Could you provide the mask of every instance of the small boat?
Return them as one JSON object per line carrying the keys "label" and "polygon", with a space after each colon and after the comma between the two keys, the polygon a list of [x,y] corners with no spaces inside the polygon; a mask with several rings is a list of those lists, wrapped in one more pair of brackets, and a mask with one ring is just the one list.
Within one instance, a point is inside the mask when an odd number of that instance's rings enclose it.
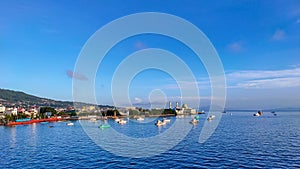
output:
{"label": "small boat", "polygon": [[205,111],[203,110],[199,112],[197,113],[199,114],[205,114]]}
{"label": "small boat", "polygon": [[135,120],[139,121],[144,121],[144,118],[140,117]]}
{"label": "small boat", "polygon": [[215,117],[215,115],[210,115],[207,120],[210,121],[214,119]]}
{"label": "small boat", "polygon": [[98,127],[103,129],[107,128],[110,128],[110,125],[108,124],[102,124]]}
{"label": "small boat", "polygon": [[253,116],[260,116],[264,113],[261,111],[256,112],[258,113],[253,114]]}
{"label": "small boat", "polygon": [[172,121],[169,119],[165,118],[164,117],[162,122],[165,123],[170,123]]}
{"label": "small boat", "polygon": [[48,128],[52,128],[55,127],[51,125],[49,126],[48,127]]}
{"label": "small boat", "polygon": [[122,119],[117,118],[116,117],[115,122],[119,123],[118,122]]}
{"label": "small boat", "polygon": [[75,124],[71,122],[66,124],[68,126],[73,126]]}
{"label": "small boat", "polygon": [[120,119],[118,123],[122,125],[127,123],[128,122],[122,119],[121,120]]}
{"label": "small boat", "polygon": [[199,121],[195,118],[194,118],[189,122],[193,124],[198,124]]}
{"label": "small boat", "polygon": [[96,122],[98,120],[95,118],[91,118],[90,121],[92,122]]}
{"label": "small boat", "polygon": [[162,126],[166,124],[166,123],[159,120],[154,124],[157,126]]}

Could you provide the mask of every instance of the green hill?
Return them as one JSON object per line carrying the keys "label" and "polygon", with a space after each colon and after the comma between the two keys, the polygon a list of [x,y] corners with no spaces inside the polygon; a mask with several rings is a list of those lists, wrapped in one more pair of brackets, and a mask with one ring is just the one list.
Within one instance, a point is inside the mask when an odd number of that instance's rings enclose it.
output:
{"label": "green hill", "polygon": [[18,105],[25,106],[32,105],[43,106],[60,107],[64,107],[73,106],[73,102],[63,101],[57,101],[45,98],[42,98],[27,94],[23,92],[10,90],[4,89],[0,89],[0,103],[4,104],[5,105]]}

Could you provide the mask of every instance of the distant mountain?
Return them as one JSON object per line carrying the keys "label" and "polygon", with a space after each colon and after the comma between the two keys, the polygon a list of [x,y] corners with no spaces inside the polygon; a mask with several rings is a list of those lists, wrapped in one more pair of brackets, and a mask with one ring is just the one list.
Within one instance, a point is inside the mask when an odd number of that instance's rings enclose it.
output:
{"label": "distant mountain", "polygon": [[4,89],[0,89],[0,103],[2,103],[4,105],[12,105],[10,106],[16,105],[23,106],[25,107],[29,105],[31,106],[33,105],[42,106],[61,107],[66,107],[73,106],[73,102],[65,101],[57,101],[50,99],[37,97],[37,96],[30,95],[23,92],[10,90]]}

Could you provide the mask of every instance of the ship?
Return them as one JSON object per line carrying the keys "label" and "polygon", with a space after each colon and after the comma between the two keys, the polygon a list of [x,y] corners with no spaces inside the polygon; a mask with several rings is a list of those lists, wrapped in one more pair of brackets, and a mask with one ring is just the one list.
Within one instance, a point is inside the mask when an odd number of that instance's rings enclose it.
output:
{"label": "ship", "polygon": [[22,119],[18,119],[14,122],[7,122],[6,125],[8,126],[23,125],[31,124],[35,123],[48,122],[52,122],[61,121],[62,119],[63,118],[54,117],[50,117],[52,118],[38,119],[32,119],[28,118]]}

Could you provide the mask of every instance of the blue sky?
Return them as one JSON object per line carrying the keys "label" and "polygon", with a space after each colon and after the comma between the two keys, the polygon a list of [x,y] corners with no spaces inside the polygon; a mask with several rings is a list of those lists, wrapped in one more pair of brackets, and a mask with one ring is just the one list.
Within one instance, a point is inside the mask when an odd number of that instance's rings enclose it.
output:
{"label": "blue sky", "polygon": [[[18,90],[38,96],[61,100],[72,100],[72,78],[85,78],[72,73],[79,53],[87,40],[99,29],[106,24],[120,17],[139,12],[161,12],[175,15],[187,20],[195,25],[205,33],[215,47],[223,64],[227,82],[227,108],[263,108],[286,107],[300,107],[300,1],[199,1],[192,1],[188,3],[184,1],[131,1],[131,3],[122,1],[59,1],[13,1],[0,1],[0,63],[1,69],[0,88]],[[99,104],[112,104],[110,92],[111,78],[118,64],[127,56],[136,51],[147,48],[161,48],[172,52],[176,54],[189,65],[196,77],[201,96],[201,105],[208,105],[211,91],[208,76],[202,64],[187,47],[171,38],[155,35],[140,35],[126,39],[111,49],[101,64],[95,80],[96,86],[95,90]],[[161,89],[167,96],[167,100],[178,101],[180,93],[175,81],[166,73],[156,70],[150,70],[139,73],[130,85],[130,98],[133,103],[142,105],[149,103],[149,93],[155,89]],[[182,98],[182,101],[194,105],[192,98]],[[158,96],[157,101],[162,97]]]}

